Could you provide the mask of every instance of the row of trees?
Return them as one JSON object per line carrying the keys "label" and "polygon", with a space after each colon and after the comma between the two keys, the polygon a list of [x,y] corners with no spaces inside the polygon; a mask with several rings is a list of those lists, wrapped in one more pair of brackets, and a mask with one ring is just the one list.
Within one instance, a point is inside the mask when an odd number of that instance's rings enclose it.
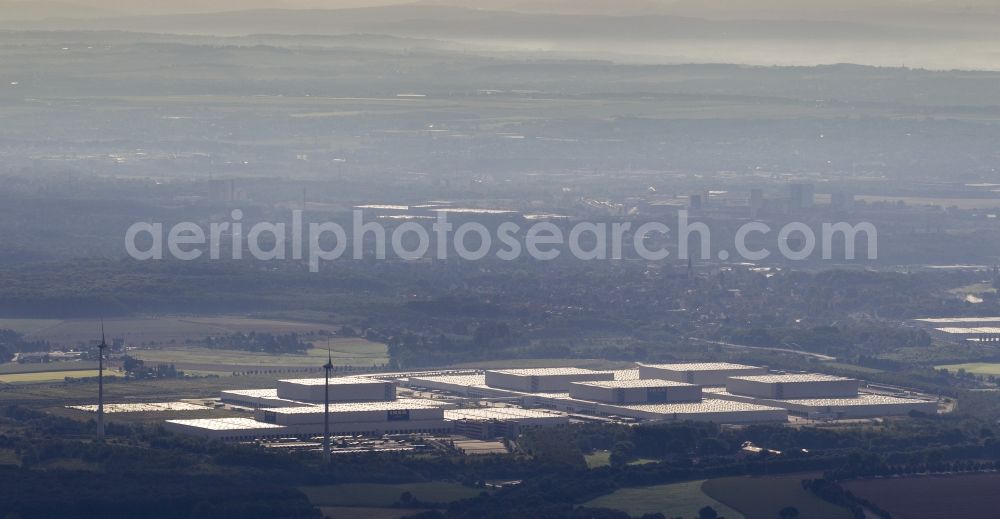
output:
{"label": "row of trees", "polygon": [[206,337],[205,344],[208,348],[230,349],[275,354],[304,353],[311,347],[310,343],[303,341],[297,333],[293,333],[278,335],[267,333],[251,332],[247,333],[236,333],[220,337]]}
{"label": "row of trees", "polygon": [[147,366],[143,360],[126,355],[123,359],[123,367],[127,377],[137,379],[151,379],[155,378],[162,379],[183,378],[185,372],[177,370],[173,364],[158,364],[154,366]]}
{"label": "row of trees", "polygon": [[13,330],[7,329],[0,329],[0,363],[10,361],[16,353],[41,352],[49,351],[49,344],[43,341],[30,341],[26,339],[19,333]]}

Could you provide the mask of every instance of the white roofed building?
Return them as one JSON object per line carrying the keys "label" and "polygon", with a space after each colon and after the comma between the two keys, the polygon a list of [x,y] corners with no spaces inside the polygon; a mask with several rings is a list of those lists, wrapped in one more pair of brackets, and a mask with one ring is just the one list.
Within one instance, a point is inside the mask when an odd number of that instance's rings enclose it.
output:
{"label": "white roofed building", "polygon": [[734,376],[767,375],[767,368],[723,362],[712,362],[708,363],[639,364],[640,379],[662,379],[706,386],[724,386],[728,378]]}
{"label": "white roofed building", "polygon": [[533,393],[546,392],[568,392],[572,382],[602,380],[615,380],[615,373],[611,371],[595,371],[586,369],[570,367],[562,368],[505,369],[499,370],[486,370],[485,375],[485,383],[488,387]]}

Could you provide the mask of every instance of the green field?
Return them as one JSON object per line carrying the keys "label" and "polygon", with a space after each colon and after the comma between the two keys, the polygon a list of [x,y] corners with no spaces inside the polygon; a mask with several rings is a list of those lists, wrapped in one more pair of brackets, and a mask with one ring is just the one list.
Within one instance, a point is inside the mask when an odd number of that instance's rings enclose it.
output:
{"label": "green field", "polygon": [[[0,375],[0,382],[10,384],[39,383],[45,382],[62,381],[67,377],[77,378],[98,377],[98,370],[79,370],[77,371],[49,371],[9,374]],[[104,376],[109,377],[119,376],[115,373],[106,371]]]}
{"label": "green field", "polygon": [[446,503],[479,495],[482,490],[463,486],[456,483],[442,482],[429,482],[425,483],[391,484],[346,484],[299,487],[315,506],[346,507],[388,507],[397,502],[403,492],[410,492],[415,499],[426,502]]}
{"label": "green field", "polygon": [[587,467],[592,469],[610,465],[610,451],[603,450],[597,451],[584,455]]}
{"label": "green field", "polygon": [[946,369],[951,372],[954,373],[961,369],[966,372],[981,375],[987,375],[1000,376],[1000,363],[966,363],[964,364],[956,364],[935,366],[936,369]]}
{"label": "green field", "polygon": [[709,496],[702,491],[703,480],[680,483],[632,488],[624,488],[584,504],[589,507],[599,507],[621,510],[633,516],[640,516],[647,513],[661,513],[668,517],[697,517],[700,509],[706,506],[710,506],[727,519],[744,519],[743,515]]}
{"label": "green field", "polygon": [[[219,336],[248,332],[283,334],[295,332],[301,334],[322,331],[333,331],[339,327],[333,325],[273,319],[262,319],[238,316],[157,316],[153,317],[129,317],[105,319],[104,326],[109,338],[122,338],[129,345],[180,343],[190,340],[200,340],[210,336]],[[99,319],[79,319],[59,320],[37,319],[0,319],[0,329],[5,322],[33,340],[44,340],[56,345],[74,345],[99,338],[101,323]]]}
{"label": "green field", "polygon": [[801,518],[851,519],[853,515],[845,508],[839,507],[824,501],[802,488],[801,480],[812,476],[806,475],[790,475],[777,477],[732,477],[707,480],[702,486],[702,492],[738,511],[747,519],[775,519],[782,508],[792,506],[799,510]]}
{"label": "green field", "polygon": [[43,372],[88,370],[97,369],[99,364],[95,361],[68,361],[64,362],[36,363],[21,364],[17,363],[6,363],[0,364],[0,375],[6,374],[23,373]]}
{"label": "green field", "polygon": [[[315,347],[302,354],[273,355],[264,353],[235,350],[212,349],[200,347],[173,347],[153,349],[135,350],[129,353],[149,364],[173,364],[182,369],[188,368],[200,371],[238,371],[248,369],[284,368],[297,367],[320,367],[327,358],[326,341],[314,343]],[[334,365],[341,366],[370,367],[388,363],[388,352],[385,344],[371,342],[361,338],[340,338],[329,341]]]}
{"label": "green field", "polygon": [[0,466],[16,466],[20,465],[20,459],[16,452],[12,449],[0,448]]}
{"label": "green field", "polygon": [[959,518],[968,517],[997,517],[995,492],[1000,482],[1000,474],[987,473],[985,474],[964,474],[860,480],[844,482],[844,488],[888,511],[894,517],[904,518],[939,517]]}
{"label": "green field", "polygon": [[18,333],[27,335],[33,333],[52,327],[63,321],[56,319],[12,319],[4,318],[0,320],[0,329],[7,329],[12,330]]}
{"label": "green field", "polygon": [[[275,381],[280,378],[288,378],[288,373],[274,373],[276,374],[214,378],[136,380],[124,382],[114,381],[105,384],[105,395],[108,402],[168,401],[189,398],[216,397],[222,389],[249,389],[275,387]],[[98,385],[96,381],[83,381],[71,384],[19,384],[0,387],[0,404],[15,404],[30,405],[39,407],[92,404],[96,398]],[[62,381],[63,372],[58,382]]]}

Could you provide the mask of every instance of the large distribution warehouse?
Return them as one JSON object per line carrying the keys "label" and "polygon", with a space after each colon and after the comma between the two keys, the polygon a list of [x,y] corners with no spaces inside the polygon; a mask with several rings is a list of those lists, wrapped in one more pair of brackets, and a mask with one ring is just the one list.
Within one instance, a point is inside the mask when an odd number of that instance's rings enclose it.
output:
{"label": "large distribution warehouse", "polygon": [[721,362],[708,363],[653,364],[646,364],[638,363],[640,378],[647,379],[662,379],[706,386],[725,386],[729,377],[738,376],[765,375],[769,372],[766,368]]}
{"label": "large distribution warehouse", "polygon": [[[679,421],[690,420],[737,424],[759,422],[786,421],[787,409],[752,403],[734,403],[702,398],[702,386],[673,379],[643,377],[644,366],[640,365],[639,370],[595,371],[576,368],[552,368],[486,371],[483,376],[464,374],[409,378],[406,383],[413,387],[432,389],[470,397],[516,399],[525,407],[544,408],[566,412],[578,417],[620,418],[654,421]],[[762,368],[723,363],[705,364],[679,364],[651,366],[657,369],[664,366],[677,378],[700,380],[725,380],[722,376],[730,373],[751,374],[767,372]],[[689,371],[697,373],[697,377],[688,376]]]}
{"label": "large distribution warehouse", "polygon": [[444,418],[453,424],[454,432],[468,437],[484,439],[499,437],[515,437],[526,429],[544,427],[562,426],[569,423],[568,416],[563,413],[541,410],[526,409],[511,407],[493,407],[489,408],[463,409],[445,409]]}
{"label": "large distribution warehouse", "polygon": [[[561,426],[579,420],[644,421],[701,421],[732,424],[787,421],[789,414],[815,419],[862,418],[937,412],[937,402],[931,399],[903,398],[862,392],[859,380],[820,374],[799,373],[793,374],[769,373],[767,368],[720,362],[703,363],[638,364],[638,369],[600,371],[571,367],[518,369],[412,374],[404,373],[330,378],[329,428],[333,434],[372,435],[397,434],[459,434],[476,438],[515,436],[525,428]],[[274,389],[227,390],[221,393],[222,402],[253,411],[255,418],[227,418],[167,421],[169,431],[228,440],[313,436],[323,433],[325,378],[280,380]],[[415,393],[416,398],[397,398],[396,383],[430,393]]]}
{"label": "large distribution warehouse", "polygon": [[606,380],[575,382],[570,384],[569,396],[575,399],[606,403],[629,404],[654,403],[671,403],[701,401],[701,387],[692,384],[658,379],[640,379],[623,381],[615,380]]}
{"label": "large distribution warehouse", "polygon": [[846,397],[856,397],[859,391],[860,381],[852,379],[819,374],[785,374],[781,375],[767,375],[730,377],[726,384],[726,390],[730,393],[761,398],[785,399]]}
{"label": "large distribution warehouse", "polygon": [[861,393],[859,380],[820,374],[776,374],[772,375],[730,377],[725,388],[714,388],[707,390],[706,395],[715,398],[746,403],[750,402],[783,408],[794,414],[812,418],[841,419],[904,415],[914,411],[931,414],[937,412],[937,401]]}
{"label": "large distribution warehouse", "polygon": [[[395,401],[377,401],[358,403],[338,403],[329,405],[329,420],[331,432],[335,434],[360,434],[371,435],[427,433],[445,433],[449,431],[448,425],[444,423],[444,411],[442,407],[431,402],[418,400],[397,400]],[[255,414],[257,421],[285,426],[290,434],[317,435],[323,433],[324,419],[324,406],[308,406],[306,407],[287,407],[257,410]]]}
{"label": "large distribution warehouse", "polygon": [[614,373],[610,371],[595,371],[578,368],[541,368],[537,369],[523,369],[489,370],[485,372],[485,382],[487,386],[503,389],[535,393],[554,392],[564,392],[569,391],[571,383],[581,381],[614,380]]}
{"label": "large distribution warehouse", "polygon": [[[339,377],[330,379],[329,397],[331,402],[390,401],[395,399],[395,386],[392,382],[360,377]],[[297,401],[319,403],[324,401],[325,382],[325,378],[278,380],[277,394],[279,398]]]}

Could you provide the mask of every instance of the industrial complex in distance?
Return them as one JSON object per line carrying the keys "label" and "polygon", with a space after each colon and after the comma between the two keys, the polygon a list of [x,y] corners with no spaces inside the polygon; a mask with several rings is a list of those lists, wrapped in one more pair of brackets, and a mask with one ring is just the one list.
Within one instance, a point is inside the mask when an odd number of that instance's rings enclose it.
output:
{"label": "industrial complex in distance", "polygon": [[599,371],[575,367],[447,371],[414,373],[389,373],[329,378],[314,378],[279,380],[276,388],[222,391],[219,405],[247,413],[246,417],[224,417],[165,421],[165,428],[178,433],[228,441],[247,441],[286,438],[309,438],[324,434],[325,423],[334,435],[380,436],[398,434],[460,435],[480,439],[514,437],[525,428],[563,426],[575,422],[662,422],[695,421],[723,424],[780,423],[791,419],[829,421],[938,413],[938,399],[924,395],[899,395],[865,387],[860,380],[813,373],[770,373],[767,368],[725,363],[639,364],[633,369]]}

